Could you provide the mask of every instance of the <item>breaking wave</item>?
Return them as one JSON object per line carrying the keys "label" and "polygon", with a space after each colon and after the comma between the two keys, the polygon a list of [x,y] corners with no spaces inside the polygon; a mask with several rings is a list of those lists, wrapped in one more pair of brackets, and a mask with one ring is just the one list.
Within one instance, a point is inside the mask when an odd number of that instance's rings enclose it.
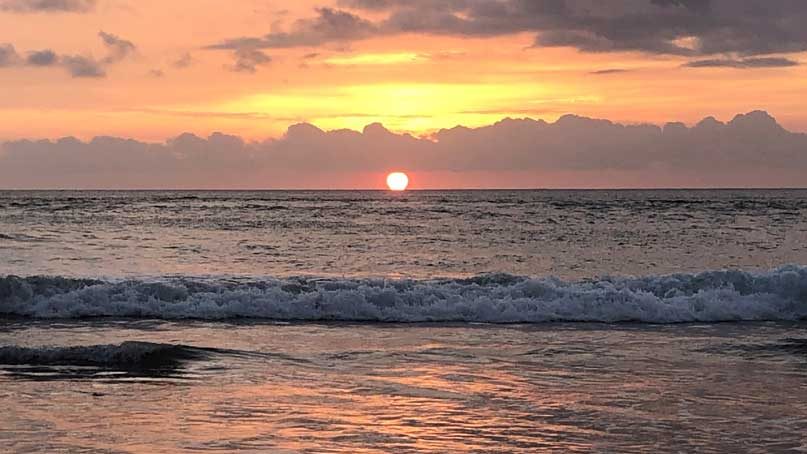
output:
{"label": "breaking wave", "polygon": [[67,366],[110,367],[121,369],[141,369],[175,367],[185,361],[206,359],[211,353],[205,349],[180,345],[165,344],[142,342],[125,342],[118,345],[103,345],[64,347],[30,347],[10,346],[0,347],[0,365]]}
{"label": "breaking wave", "polygon": [[109,281],[47,277],[0,277],[0,315],[42,319],[66,319],[95,317],[220,320],[246,318],[294,321],[530,323],[551,322],[631,322],[662,323],[807,320],[807,267],[788,266],[767,272],[724,271],[569,282],[553,278],[529,278],[503,274],[485,275],[468,279],[416,280],[290,278],[252,281],[178,279]]}

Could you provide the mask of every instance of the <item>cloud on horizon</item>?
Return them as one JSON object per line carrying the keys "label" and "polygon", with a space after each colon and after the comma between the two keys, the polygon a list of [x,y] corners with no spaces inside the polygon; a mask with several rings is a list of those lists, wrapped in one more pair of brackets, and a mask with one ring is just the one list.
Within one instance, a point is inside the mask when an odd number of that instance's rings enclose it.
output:
{"label": "cloud on horizon", "polygon": [[[694,181],[707,186],[807,186],[807,134],[787,132],[765,112],[755,111],[722,123],[710,117],[689,128],[681,123],[670,123],[662,127],[651,125],[626,125],[572,115],[564,116],[554,123],[528,119],[506,119],[490,126],[475,128],[458,127],[439,131],[428,139],[394,133],[375,123],[360,132],[348,130],[324,131],[308,123],[291,126],[282,138],[250,143],[239,137],[218,133],[205,138],[186,133],[160,144],[113,137],[97,137],[87,142],[68,137],[53,141],[18,140],[0,145],[0,181],[3,187],[34,188],[138,188],[277,187],[275,182],[298,176],[383,172],[393,168],[415,172],[484,172],[505,174],[515,172],[549,175],[556,173],[570,175],[566,187],[588,187],[590,174],[620,173],[640,176],[647,186],[663,180],[674,186],[689,186]],[[324,176],[322,186],[329,186]]]}
{"label": "cloud on horizon", "polygon": [[[720,60],[706,60],[716,63],[721,61],[736,68],[765,68],[789,66],[798,62],[778,57],[747,59],[768,55],[807,52],[807,3],[799,0],[772,0],[762,3],[755,0],[615,0],[607,2],[587,0],[343,0],[338,3],[342,9],[319,7],[313,17],[297,20],[287,31],[274,31],[262,36],[232,38],[212,45],[208,49],[268,49],[318,46],[336,43],[345,43],[375,37],[411,33],[468,37],[494,37],[525,33],[535,33],[535,47],[572,47],[585,52],[612,52],[631,51],[657,55],[673,55],[693,58],[719,56]],[[361,16],[367,12],[386,15],[380,19],[371,19]],[[696,61],[689,66],[704,67]]]}

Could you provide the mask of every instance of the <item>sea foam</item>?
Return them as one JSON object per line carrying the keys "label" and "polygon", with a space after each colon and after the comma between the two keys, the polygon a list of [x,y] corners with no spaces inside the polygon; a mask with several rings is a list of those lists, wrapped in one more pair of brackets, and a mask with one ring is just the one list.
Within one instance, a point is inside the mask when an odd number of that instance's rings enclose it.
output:
{"label": "sea foam", "polygon": [[468,279],[416,280],[291,278],[247,281],[184,279],[109,281],[45,277],[0,277],[0,315],[41,319],[66,319],[96,317],[221,320],[243,318],[302,321],[539,323],[544,322],[637,322],[658,323],[807,320],[807,267],[787,266],[767,272],[723,271],[568,282],[553,278],[529,278],[503,274],[485,275]]}

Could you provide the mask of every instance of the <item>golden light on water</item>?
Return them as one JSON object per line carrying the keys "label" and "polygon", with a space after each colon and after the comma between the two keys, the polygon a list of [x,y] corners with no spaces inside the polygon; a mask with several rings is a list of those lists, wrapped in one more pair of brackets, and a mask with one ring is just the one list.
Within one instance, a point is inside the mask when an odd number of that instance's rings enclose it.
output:
{"label": "golden light on water", "polygon": [[406,190],[409,184],[409,180],[408,176],[404,173],[400,172],[392,172],[387,177],[387,184],[390,190],[398,192]]}

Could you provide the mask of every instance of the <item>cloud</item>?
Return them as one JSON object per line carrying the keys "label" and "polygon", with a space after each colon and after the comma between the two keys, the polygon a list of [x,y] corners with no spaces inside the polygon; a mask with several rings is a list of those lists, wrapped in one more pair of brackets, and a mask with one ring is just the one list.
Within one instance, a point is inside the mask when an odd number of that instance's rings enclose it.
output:
{"label": "cloud", "polygon": [[297,20],[289,31],[272,32],[263,36],[235,38],[208,46],[207,49],[220,50],[232,50],[236,62],[229,68],[235,71],[248,72],[255,72],[256,66],[267,63],[272,59],[260,49],[288,48],[317,46],[324,44],[337,42],[348,42],[370,37],[377,32],[376,27],[372,22],[349,12],[330,8],[317,8],[315,17]]}
{"label": "cloud", "polygon": [[68,55],[60,57],[61,65],[75,78],[102,78],[106,76],[106,73],[101,62],[99,62],[90,57],[77,55]]}
{"label": "cloud", "polygon": [[267,55],[263,52],[257,49],[244,48],[234,51],[236,59],[235,63],[229,67],[232,71],[254,73],[257,71],[257,67],[271,63],[271,57]]}
{"label": "cloud", "polygon": [[29,52],[24,60],[20,58],[13,46],[9,44],[0,45],[0,68],[13,66],[48,67],[61,66],[74,78],[102,78],[106,76],[106,67],[120,62],[136,52],[136,47],[132,42],[111,34],[100,31],[99,36],[107,49],[107,55],[100,60],[88,55],[60,55],[50,49]]}
{"label": "cloud", "polygon": [[420,54],[408,52],[400,52],[398,53],[365,53],[348,56],[336,56],[324,59],[324,63],[331,65],[346,66],[377,65],[391,65],[413,63],[421,62],[430,59],[430,56],[426,54]]}
{"label": "cloud", "polygon": [[10,44],[0,44],[0,68],[12,66],[19,64],[20,58],[14,46]]}
{"label": "cloud", "polygon": [[[194,57],[188,52],[186,52],[183,54],[174,61],[170,62],[170,66],[174,68],[179,70],[184,69],[194,64],[195,62]],[[153,68],[148,71],[147,75],[153,78],[161,78],[165,76],[166,72],[161,68]],[[132,44],[131,49],[129,53],[136,52],[136,47]]]}
{"label": "cloud", "polygon": [[33,66],[52,66],[58,64],[59,60],[59,56],[52,50],[46,49],[46,50],[30,52],[26,58],[26,64]]}
{"label": "cloud", "polygon": [[193,57],[189,52],[185,52],[185,53],[171,63],[171,66],[178,69],[183,69],[193,65],[195,61]]}
{"label": "cloud", "polygon": [[136,52],[136,46],[130,41],[123,39],[116,35],[100,31],[98,35],[100,37],[107,49],[108,55],[103,60],[104,63],[109,64],[121,61]]}
{"label": "cloud", "polygon": [[[807,3],[799,0],[771,0],[764,2],[756,0],[612,0],[607,2],[587,0],[343,0],[339,3],[343,9],[321,8],[313,18],[298,20],[289,32],[274,32],[260,37],[242,37],[214,44],[211,48],[236,49],[244,47],[269,48],[308,46],[314,47],[337,42],[342,43],[374,37],[407,33],[472,37],[493,37],[524,33],[535,33],[535,47],[572,47],[585,52],[612,52],[631,51],[651,54],[693,57],[719,56],[723,58],[740,59],[775,54],[804,52],[807,47]],[[373,19],[361,17],[364,12],[372,12]],[[749,65],[744,68],[760,67]]]}
{"label": "cloud", "polygon": [[245,49],[286,48],[314,46],[330,42],[351,41],[368,37],[377,31],[375,25],[370,21],[349,12],[328,8],[317,8],[317,15],[313,18],[297,20],[290,31],[284,32],[273,32],[261,37],[247,37],[228,40],[208,47],[212,49],[230,49],[234,50]]}
{"label": "cloud", "polygon": [[674,186],[688,186],[694,181],[706,186],[807,186],[807,135],[785,131],[767,112],[754,111],[724,123],[710,117],[691,127],[676,122],[665,125],[626,125],[568,114],[553,123],[526,119],[506,119],[489,126],[477,128],[458,127],[440,131],[427,139],[394,133],[375,123],[360,132],[347,130],[324,131],[310,124],[293,125],[282,138],[250,143],[238,137],[218,133],[205,138],[186,133],[163,143],[147,143],[128,139],[101,137],[85,142],[70,138],[53,141],[14,141],[0,145],[0,179],[6,187],[244,187],[276,187],[291,176],[320,175],[319,186],[329,185],[325,175],[383,172],[391,168],[404,168],[414,173],[443,172],[511,174],[517,172],[540,176],[567,175],[566,187],[588,186],[592,173],[634,175],[651,185],[661,181]]}
{"label": "cloud", "polygon": [[712,0],[651,0],[651,3],[664,7],[675,7],[673,6],[683,7],[695,11],[708,11]]}
{"label": "cloud", "polygon": [[614,68],[610,68],[612,69],[606,69],[593,71],[588,74],[597,75],[604,75],[617,74],[624,73],[632,71],[628,69]]}
{"label": "cloud", "polygon": [[800,65],[797,61],[785,58],[769,57],[767,58],[726,59],[713,59],[699,60],[688,62],[683,66],[694,68],[726,67],[739,69],[756,68],[765,68],[790,67]]}
{"label": "cloud", "polygon": [[0,0],[0,11],[6,11],[22,13],[45,12],[68,12],[83,13],[93,10],[97,2],[96,0]]}
{"label": "cloud", "polygon": [[340,0],[338,3],[342,6],[350,8],[361,9],[372,11],[381,11],[391,9],[399,5],[399,3],[393,0]]}

